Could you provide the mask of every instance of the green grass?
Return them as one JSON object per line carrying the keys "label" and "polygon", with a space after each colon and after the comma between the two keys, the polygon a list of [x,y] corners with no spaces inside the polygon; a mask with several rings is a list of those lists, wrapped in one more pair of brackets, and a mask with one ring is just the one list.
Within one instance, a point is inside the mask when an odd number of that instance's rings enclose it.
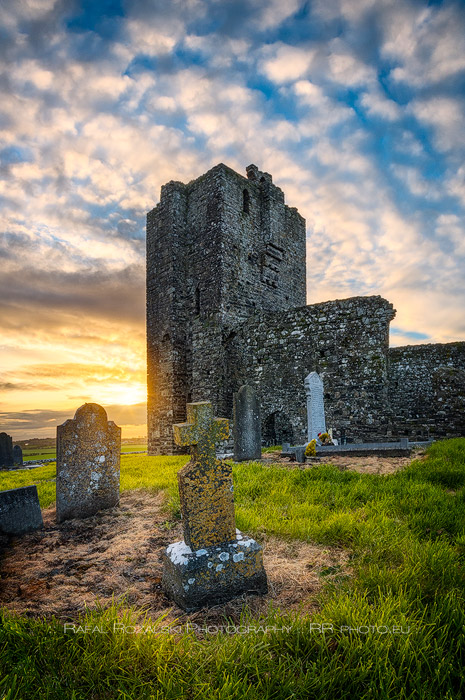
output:
{"label": "green grass", "polygon": [[38,459],[49,459],[56,458],[56,447],[51,447],[49,448],[24,448],[22,452],[23,452],[23,460],[33,462]]}
{"label": "green grass", "polygon": [[[183,456],[166,457],[160,456],[150,457],[143,455],[121,455],[120,491],[139,489],[145,489],[157,492],[161,490],[170,489],[174,492],[177,484],[177,471],[188,461],[189,457]],[[42,467],[29,470],[11,470],[0,472],[0,491],[33,484],[37,485],[40,505],[43,509],[47,508],[55,502],[55,488],[56,466],[53,462]]]}
{"label": "green grass", "polygon": [[[23,460],[33,462],[42,459],[56,459],[56,447],[44,448],[39,448],[27,448],[23,449]],[[147,451],[147,442],[143,443],[133,444],[123,444],[121,447],[122,454],[130,452]]]}
{"label": "green grass", "polygon": [[280,445],[273,445],[275,446],[270,446],[262,448],[262,453],[268,453],[280,450],[282,450],[282,446]]}
{"label": "green grass", "polygon": [[[29,470],[10,470],[0,472],[0,491],[36,484],[41,508],[45,509],[55,502],[55,483],[56,469],[55,464],[50,463],[41,467]],[[2,699],[0,694],[0,700]]]}
{"label": "green grass", "polygon": [[[139,614],[123,604],[87,614],[81,622],[103,630],[92,634],[65,634],[62,625],[4,615],[0,637],[0,700],[39,698],[166,699],[257,698],[325,698],[457,700],[465,695],[465,438],[433,444],[425,461],[416,461],[399,473],[381,476],[339,470],[327,464],[303,471],[271,467],[258,463],[242,463],[234,467],[237,527],[260,537],[262,533],[350,549],[353,576],[326,583],[318,598],[319,612],[311,618],[271,609],[260,622],[276,629],[245,634],[208,634],[200,638],[183,629],[177,634],[123,634],[113,631],[113,623],[124,617],[127,625]],[[186,457],[142,457],[135,455],[122,458],[121,489],[144,488],[167,491],[173,515],[178,512],[176,474]],[[260,621],[248,618],[246,610],[241,624],[258,626]],[[36,480],[38,471],[22,473]],[[318,624],[326,624],[326,634],[319,632]]]}

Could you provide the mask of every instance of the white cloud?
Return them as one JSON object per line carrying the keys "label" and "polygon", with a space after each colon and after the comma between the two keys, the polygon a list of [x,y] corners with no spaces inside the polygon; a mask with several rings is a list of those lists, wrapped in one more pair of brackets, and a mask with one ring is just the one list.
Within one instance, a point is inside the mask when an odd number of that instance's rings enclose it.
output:
{"label": "white cloud", "polygon": [[355,86],[367,85],[375,80],[376,76],[373,67],[368,66],[349,53],[345,51],[345,47],[341,45],[341,43],[338,39],[331,42],[330,47],[331,54],[328,60],[330,78],[336,82],[344,85]]}
{"label": "white cloud", "polygon": [[436,148],[440,151],[451,151],[465,146],[464,112],[465,108],[465,104],[462,100],[446,97],[434,97],[429,99],[417,100],[410,104],[410,108],[416,118],[434,129],[435,141]]}
{"label": "white cloud", "polygon": [[263,9],[257,21],[257,25],[261,30],[275,27],[294,14],[298,9],[300,4],[300,0],[286,0],[284,3],[283,0],[267,0],[264,5]]}
{"label": "white cloud", "polygon": [[309,49],[291,46],[280,42],[267,47],[263,52],[263,59],[261,65],[261,69],[270,80],[278,84],[295,81],[305,76],[312,62],[315,52]]}
{"label": "white cloud", "polygon": [[391,170],[397,178],[401,180],[412,194],[418,197],[422,197],[428,200],[437,201],[441,199],[444,195],[444,189],[440,181],[429,181],[424,178],[419,170],[413,167],[396,164],[391,166]]}
{"label": "white cloud", "polygon": [[361,105],[366,109],[369,114],[382,118],[388,121],[397,121],[402,115],[402,110],[396,102],[383,96],[380,91],[364,93],[360,101]]}

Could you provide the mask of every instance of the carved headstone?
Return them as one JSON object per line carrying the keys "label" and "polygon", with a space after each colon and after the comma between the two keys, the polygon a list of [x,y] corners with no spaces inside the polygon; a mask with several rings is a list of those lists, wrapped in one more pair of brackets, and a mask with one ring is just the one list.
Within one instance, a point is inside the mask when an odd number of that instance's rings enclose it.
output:
{"label": "carved headstone", "polygon": [[164,553],[163,587],[168,596],[185,610],[195,610],[205,605],[221,603],[246,592],[266,593],[267,582],[262,560],[262,550],[258,543],[238,532],[235,525],[232,473],[231,465],[216,459],[215,443],[228,438],[228,420],[214,418],[212,404],[208,402],[187,404],[187,423],[174,425],[174,439],[179,446],[191,445],[191,461],[178,472],[178,479],[183,523],[184,541],[171,544]]}
{"label": "carved headstone", "polygon": [[13,448],[13,454],[14,464],[17,466],[23,466],[23,454],[22,449],[19,445],[15,445]]}
{"label": "carved headstone", "polygon": [[309,442],[313,439],[317,439],[319,432],[326,432],[324,405],[323,384],[321,379],[316,372],[311,372],[305,379],[305,386],[307,401],[307,438]]}
{"label": "carved headstone", "polygon": [[56,481],[57,499],[57,521],[61,522],[67,519],[89,517],[103,509],[115,506],[119,501],[121,430],[113,421],[108,421],[105,409],[96,403],[86,403],[77,410],[74,417],[57,427],[57,477]]}
{"label": "carved headstone", "polygon": [[41,511],[38,498],[37,487],[34,485],[9,490],[0,491],[0,533],[10,535],[21,535],[43,527],[43,523]]}
{"label": "carved headstone", "polygon": [[261,430],[260,405],[253,387],[248,385],[242,385],[238,392],[234,394],[233,419],[234,459],[238,461],[261,459]]}
{"label": "carved headstone", "polygon": [[13,450],[12,437],[3,431],[0,435],[0,467],[10,467],[14,466]]}

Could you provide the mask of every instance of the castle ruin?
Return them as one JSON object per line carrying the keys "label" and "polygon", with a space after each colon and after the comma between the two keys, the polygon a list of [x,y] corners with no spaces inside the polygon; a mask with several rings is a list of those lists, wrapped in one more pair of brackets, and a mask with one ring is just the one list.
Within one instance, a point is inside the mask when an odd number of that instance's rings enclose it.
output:
{"label": "castle ruin", "polygon": [[160,203],[147,214],[147,352],[148,374],[148,454],[176,454],[183,450],[174,443],[172,425],[186,420],[186,403],[211,400],[216,415],[232,418],[233,393],[246,383],[254,386],[260,399],[263,439],[269,444],[306,442],[306,402],[304,379],[312,371],[318,372],[324,384],[327,427],[332,427],[334,436],[356,441],[385,440],[408,436],[410,440],[465,435],[465,342],[389,348],[389,324],[396,314],[391,304],[380,296],[356,297],[306,306],[306,223],[296,209],[286,206],[283,191],[273,183],[270,175],[248,165],[246,178],[221,163],[188,184],[172,181],[162,187]]}

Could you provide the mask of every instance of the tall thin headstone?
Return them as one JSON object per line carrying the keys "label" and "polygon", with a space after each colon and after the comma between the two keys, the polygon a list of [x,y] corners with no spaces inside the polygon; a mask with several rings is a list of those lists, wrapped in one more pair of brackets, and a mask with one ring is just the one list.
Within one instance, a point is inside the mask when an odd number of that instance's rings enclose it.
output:
{"label": "tall thin headstone", "polygon": [[14,464],[17,466],[23,466],[23,454],[21,446],[17,445],[16,444],[13,448],[13,454]]}
{"label": "tall thin headstone", "polygon": [[209,401],[187,404],[187,423],[174,425],[174,438],[177,445],[191,446],[191,461],[178,472],[178,479],[183,525],[184,540],[169,545],[164,554],[163,587],[167,595],[185,610],[195,610],[207,605],[220,603],[247,592],[263,593],[267,592],[267,581],[262,559],[262,549],[258,543],[237,531],[235,525],[232,473],[231,464],[216,459],[215,443],[228,438],[228,420],[214,418],[212,405]]}
{"label": "tall thin headstone", "polygon": [[310,441],[317,438],[319,433],[326,432],[324,405],[324,398],[323,383],[317,372],[311,372],[305,379],[305,386],[307,401],[307,439]]}
{"label": "tall thin headstone", "polygon": [[74,417],[57,427],[57,477],[56,481],[57,503],[57,521],[61,522],[68,519],[88,517],[103,509],[116,506],[119,501],[121,430],[113,421],[108,421],[105,409],[96,403],[86,403],[77,410]]}
{"label": "tall thin headstone", "polygon": [[238,392],[234,394],[233,407],[233,423],[234,457],[235,461],[241,461],[259,459],[261,458],[261,428],[260,405],[253,387],[248,385],[242,385]]}
{"label": "tall thin headstone", "polygon": [[3,431],[0,435],[0,467],[13,467],[14,465],[13,448],[12,437]]}

